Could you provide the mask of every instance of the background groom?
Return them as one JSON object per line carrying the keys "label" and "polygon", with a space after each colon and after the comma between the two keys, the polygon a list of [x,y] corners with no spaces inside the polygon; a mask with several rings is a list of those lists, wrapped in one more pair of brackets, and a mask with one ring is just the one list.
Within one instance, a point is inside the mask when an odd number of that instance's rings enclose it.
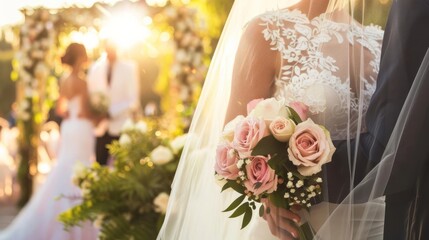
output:
{"label": "background groom", "polygon": [[88,86],[90,93],[101,92],[107,96],[111,104],[108,109],[107,118],[102,121],[98,126],[96,132],[97,139],[96,142],[96,161],[102,165],[106,165],[109,157],[107,146],[114,140],[118,140],[123,123],[130,117],[133,110],[137,108],[139,96],[138,77],[138,73],[136,65],[132,62],[119,59],[117,49],[115,45],[112,41],[107,40],[105,43],[105,53],[101,58],[97,60],[88,72]]}

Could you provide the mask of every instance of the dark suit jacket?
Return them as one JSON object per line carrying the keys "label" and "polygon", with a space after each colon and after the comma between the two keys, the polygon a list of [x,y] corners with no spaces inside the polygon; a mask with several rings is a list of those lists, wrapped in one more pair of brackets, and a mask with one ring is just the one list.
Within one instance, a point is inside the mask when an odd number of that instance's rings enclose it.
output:
{"label": "dark suit jacket", "polygon": [[[429,195],[422,188],[429,189],[429,185],[423,184],[429,156],[429,114],[429,58],[422,64],[425,54],[429,47],[429,0],[393,0],[384,36],[380,66],[376,90],[372,98],[366,117],[368,132],[361,135],[358,144],[358,150],[354,147],[357,142],[351,141],[349,147],[347,142],[341,141],[335,142],[337,149],[332,162],[326,166],[325,171],[328,182],[329,201],[334,202],[340,202],[350,191],[350,177],[348,160],[357,150],[356,173],[353,186],[358,184],[362,179],[381,159],[392,133],[400,129],[394,129],[401,111],[408,111],[409,117],[397,126],[404,126],[395,158],[391,176],[385,190],[386,198],[386,231],[393,234],[385,234],[385,239],[405,239],[406,225],[408,230],[412,229],[412,212],[416,213],[414,217],[422,223],[428,215],[426,209],[422,209],[422,195]],[[422,86],[414,86],[419,90],[417,96],[409,96],[410,90],[416,78],[421,80]],[[408,101],[415,101],[407,109],[403,108],[404,103],[409,95]],[[422,239],[423,234],[413,238],[409,233],[407,239]],[[414,232],[423,230],[415,228]],[[420,204],[414,199],[420,199]],[[416,76],[420,67],[419,76]],[[406,202],[411,204],[402,204]]]}
{"label": "dark suit jacket", "polygon": [[[325,167],[328,177],[335,176],[340,179],[349,179],[349,175],[347,159],[357,150],[357,155],[355,185],[376,165],[378,164],[387,145],[400,113],[422,62],[424,56],[429,47],[429,0],[393,0],[388,22],[386,28],[383,43],[381,59],[376,91],[373,96],[366,117],[368,133],[362,134],[356,150],[354,140],[350,142],[350,147],[346,141],[335,141],[337,149],[332,162]],[[416,160],[416,158],[423,159],[424,152],[419,152],[410,157],[404,156],[397,156],[398,167],[394,167],[392,175],[386,190],[386,194],[391,194],[405,190],[413,186],[416,181],[416,173],[421,167],[422,160]],[[338,181],[332,181],[329,190],[333,202],[341,200],[348,192],[350,188],[347,181],[336,186]],[[426,142],[417,140],[409,141],[412,137],[426,137],[425,135],[420,136],[421,131],[412,134],[408,131],[410,138],[404,139],[402,145]],[[415,120],[424,119],[423,115],[416,115]],[[400,178],[395,177],[400,174]],[[400,153],[405,154],[405,151]]]}

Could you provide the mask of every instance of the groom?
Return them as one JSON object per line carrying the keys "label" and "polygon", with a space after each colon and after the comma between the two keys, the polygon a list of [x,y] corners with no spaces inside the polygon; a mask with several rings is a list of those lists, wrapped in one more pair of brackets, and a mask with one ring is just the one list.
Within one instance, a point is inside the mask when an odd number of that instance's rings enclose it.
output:
{"label": "groom", "polygon": [[[367,115],[367,122],[371,123],[370,130],[382,145],[386,146],[402,107],[419,69],[422,65],[419,73],[426,84],[420,87],[425,87],[429,81],[429,69],[423,67],[428,65],[426,56],[426,63],[421,64],[429,47],[429,33],[428,29],[429,17],[429,0],[394,0],[386,29],[377,88]],[[400,144],[412,144],[411,148],[406,146],[404,151],[398,150],[389,181],[385,191],[386,199],[386,207],[384,239],[429,239],[429,200],[428,196],[429,190],[429,185],[425,184],[428,175],[429,147],[427,140],[429,119],[427,111],[429,105],[427,99],[422,107],[416,104],[407,121],[413,125],[408,127],[404,132]],[[381,153],[381,148],[379,152],[374,152],[376,160]],[[417,111],[417,106],[424,109]]]}
{"label": "groom", "polygon": [[122,126],[127,119],[131,117],[132,111],[136,109],[138,105],[139,96],[138,77],[137,67],[134,63],[123,60],[119,58],[116,46],[112,41],[108,40],[105,43],[105,48],[106,54],[94,63],[88,73],[88,87],[90,93],[100,92],[105,94],[109,100],[108,112],[106,118],[97,126],[96,133],[96,161],[102,165],[106,165],[109,157],[107,145],[114,140],[118,140]]}
{"label": "groom", "polygon": [[[384,38],[379,72],[376,90],[372,98],[366,117],[368,132],[361,135],[358,148],[356,164],[356,173],[354,183],[358,184],[372,168],[378,164],[384,152],[403,106],[425,55],[429,47],[429,0],[393,0]],[[408,122],[416,126],[407,125],[400,142],[408,145],[397,152],[391,175],[385,191],[386,199],[384,234],[384,240],[407,240],[429,239],[429,144],[427,140],[429,133],[429,103],[427,105],[413,106],[423,109],[419,111],[411,111]],[[350,189],[348,163],[343,160],[348,158],[348,142],[341,141],[335,143],[337,149],[330,164],[326,165],[326,176],[335,176],[336,181],[328,181],[329,195],[329,200],[338,203],[348,194]],[[282,232],[282,230],[293,231],[290,224],[284,223],[277,225],[272,222],[268,222],[272,231]],[[427,68],[420,71],[426,87],[429,83],[429,52],[426,63]],[[285,218],[298,220],[299,216],[289,212],[285,214]],[[350,146],[354,147],[356,143],[352,142]],[[341,168],[345,171],[337,171]]]}
{"label": "groom", "polygon": [[[367,112],[366,120],[368,128],[368,133],[362,135],[359,144],[358,157],[356,161],[357,166],[355,184],[359,183],[362,179],[380,160],[384,152],[403,106],[419,70],[420,66],[429,66],[429,52],[424,65],[422,63],[429,46],[429,0],[393,0],[389,17],[385,32],[379,72],[376,89]],[[420,106],[416,103],[410,111],[404,131],[402,135],[391,174],[385,190],[386,199],[384,239],[388,240],[419,239],[429,239],[429,185],[428,180],[429,144],[426,139],[429,134],[429,117],[427,112],[429,105],[426,101],[419,101]],[[347,159],[347,143],[339,142],[331,165],[327,166],[328,176],[341,169],[341,158]],[[337,197],[338,202],[347,194],[347,183],[341,187],[329,185],[331,197]],[[429,68],[422,67],[420,74],[425,83],[429,83]],[[336,193],[331,193],[331,189],[336,189]]]}

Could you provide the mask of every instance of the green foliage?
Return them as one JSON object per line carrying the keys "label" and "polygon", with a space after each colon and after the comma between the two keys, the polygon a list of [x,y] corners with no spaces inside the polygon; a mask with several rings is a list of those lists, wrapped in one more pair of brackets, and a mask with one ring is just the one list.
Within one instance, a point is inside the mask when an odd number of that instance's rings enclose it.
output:
{"label": "green foliage", "polygon": [[212,53],[216,47],[222,31],[234,1],[232,0],[218,0],[214,1],[204,0],[194,0],[190,3],[196,6],[204,15],[207,22],[208,28],[207,28],[210,39],[210,45],[206,46]]}
{"label": "green foliage", "polygon": [[[373,24],[381,26],[384,30],[386,24],[392,0],[368,1],[370,0],[358,0],[356,6],[355,10],[354,15],[357,20],[365,25]],[[361,18],[364,17],[364,20]]]}
{"label": "green foliage", "polygon": [[[117,239],[155,239],[163,221],[164,213],[156,203],[156,198],[162,193],[169,194],[171,185],[179,160],[181,150],[170,147],[170,140],[173,136],[159,129],[163,128],[154,121],[148,121],[140,122],[124,131],[119,141],[113,142],[110,146],[110,152],[115,159],[113,168],[102,166],[95,164],[89,168],[83,168],[77,172],[72,181],[82,189],[82,203],[63,213],[59,216],[59,220],[63,223],[66,229],[88,220],[93,222],[100,230],[100,239],[104,240]],[[150,154],[159,146],[164,146],[171,154],[170,161],[159,162],[159,157]],[[143,126],[138,129],[138,125]]]}

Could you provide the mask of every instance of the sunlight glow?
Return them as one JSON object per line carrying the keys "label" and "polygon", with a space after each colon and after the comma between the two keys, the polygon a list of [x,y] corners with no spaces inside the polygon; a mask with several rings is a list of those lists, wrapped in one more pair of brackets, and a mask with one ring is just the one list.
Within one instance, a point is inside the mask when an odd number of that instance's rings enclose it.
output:
{"label": "sunlight glow", "polygon": [[86,31],[75,31],[71,32],[70,36],[71,42],[75,42],[80,43],[84,45],[88,51],[91,51],[95,49],[99,44],[99,40],[98,33],[94,28],[90,28]]}
{"label": "sunlight glow", "polygon": [[50,172],[52,167],[49,162],[39,162],[37,168],[38,168],[38,172],[42,174],[46,174]]}
{"label": "sunlight glow", "polygon": [[146,3],[150,6],[162,7],[166,6],[166,5],[168,2],[168,0],[146,0]]}
{"label": "sunlight glow", "polygon": [[142,11],[135,10],[137,11],[126,11],[115,13],[106,21],[100,32],[101,38],[105,39],[109,39],[113,41],[117,44],[119,48],[124,49],[129,49],[136,44],[141,42],[147,39],[151,35],[151,30],[147,27],[152,23],[152,19],[148,16],[144,16]]}

